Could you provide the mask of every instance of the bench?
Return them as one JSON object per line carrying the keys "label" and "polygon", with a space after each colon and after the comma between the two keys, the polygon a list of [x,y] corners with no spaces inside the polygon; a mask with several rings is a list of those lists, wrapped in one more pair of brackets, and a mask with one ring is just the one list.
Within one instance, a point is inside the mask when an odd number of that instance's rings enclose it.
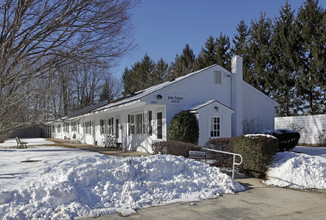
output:
{"label": "bench", "polygon": [[17,148],[27,148],[27,146],[28,142],[25,142],[21,141],[19,137],[14,138],[16,139],[17,144]]}
{"label": "bench", "polygon": [[205,163],[206,161],[206,152],[200,151],[189,151],[189,158],[194,159],[205,159]]}

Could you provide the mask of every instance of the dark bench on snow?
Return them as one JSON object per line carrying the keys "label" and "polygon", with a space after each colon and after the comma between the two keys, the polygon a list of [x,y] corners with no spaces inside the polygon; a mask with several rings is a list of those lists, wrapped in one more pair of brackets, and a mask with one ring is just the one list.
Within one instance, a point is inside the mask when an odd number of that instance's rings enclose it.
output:
{"label": "dark bench on snow", "polygon": [[14,138],[16,139],[17,144],[17,148],[27,148],[27,146],[28,142],[25,142],[21,141],[19,137]]}

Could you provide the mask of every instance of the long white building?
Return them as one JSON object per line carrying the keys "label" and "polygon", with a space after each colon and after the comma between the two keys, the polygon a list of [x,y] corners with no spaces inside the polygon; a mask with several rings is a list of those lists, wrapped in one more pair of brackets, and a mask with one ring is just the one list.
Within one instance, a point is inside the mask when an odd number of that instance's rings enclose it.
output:
{"label": "long white building", "polygon": [[275,108],[278,104],[273,100],[256,89],[243,81],[242,60],[241,56],[233,56],[232,61],[232,68],[231,72],[218,65],[214,65],[161,84],[151,87],[110,103],[104,102],[83,110],[63,119],[50,122],[52,138],[65,138],[76,139],[83,143],[100,145],[104,145],[103,140],[108,135],[115,136],[115,141],[122,144],[124,150],[144,151],[151,152],[151,145],[153,141],[164,141],[169,139],[167,131],[172,118],[182,110],[187,110],[196,115],[199,127],[199,136],[198,145],[203,146],[207,140],[213,138],[237,136],[246,133],[254,132],[265,129],[274,129]]}

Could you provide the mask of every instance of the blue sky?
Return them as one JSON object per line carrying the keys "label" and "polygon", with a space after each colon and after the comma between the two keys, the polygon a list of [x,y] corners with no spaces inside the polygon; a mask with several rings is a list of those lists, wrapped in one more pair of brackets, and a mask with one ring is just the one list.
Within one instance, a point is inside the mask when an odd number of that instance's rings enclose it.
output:
{"label": "blue sky", "polygon": [[[249,26],[251,19],[258,19],[261,12],[266,13],[267,17],[273,18],[278,15],[281,7],[285,2],[285,0],[142,0],[140,4],[132,11],[132,23],[134,27],[133,39],[137,47],[127,55],[122,58],[116,67],[112,69],[113,75],[120,78],[126,66],[129,68],[136,62],[141,60],[146,53],[155,61],[162,58],[169,63],[174,60],[176,55],[181,53],[187,43],[197,56],[209,36],[217,37],[221,33],[228,35],[231,39],[236,32],[236,27],[242,18]],[[293,10],[297,10],[305,0],[289,0]],[[325,9],[326,4],[326,0],[319,0],[319,5]]]}

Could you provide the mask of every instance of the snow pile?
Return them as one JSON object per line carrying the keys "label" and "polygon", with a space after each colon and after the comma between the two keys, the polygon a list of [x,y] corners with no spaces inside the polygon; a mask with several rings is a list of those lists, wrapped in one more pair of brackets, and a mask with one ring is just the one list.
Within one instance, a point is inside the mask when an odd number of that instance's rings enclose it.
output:
{"label": "snow pile", "polygon": [[[300,148],[296,147],[295,150],[298,151],[306,153],[284,152],[280,152],[275,155],[275,159],[273,164],[269,168],[267,175],[268,181],[267,179],[264,183],[268,185],[273,185],[283,187],[287,187],[301,189],[326,189],[326,154],[321,153],[326,153],[325,149],[311,148]],[[308,153],[313,155],[306,154]]]}
{"label": "snow pile", "polygon": [[267,134],[246,134],[245,137],[252,138],[253,139],[257,137],[265,137],[274,139],[278,139],[277,138],[271,135]]}
{"label": "snow pile", "polygon": [[0,191],[0,219],[29,219],[33,218],[50,219],[72,219],[76,217],[96,216],[115,212],[132,213],[134,209],[171,203],[181,201],[188,201],[216,197],[223,193],[232,193],[245,190],[243,186],[233,180],[219,169],[200,162],[170,155],[159,155],[148,157],[113,158],[101,155],[93,156],[79,156],[75,158],[63,160],[57,164],[52,164],[39,175],[38,179],[32,181],[18,189],[9,189]]}

